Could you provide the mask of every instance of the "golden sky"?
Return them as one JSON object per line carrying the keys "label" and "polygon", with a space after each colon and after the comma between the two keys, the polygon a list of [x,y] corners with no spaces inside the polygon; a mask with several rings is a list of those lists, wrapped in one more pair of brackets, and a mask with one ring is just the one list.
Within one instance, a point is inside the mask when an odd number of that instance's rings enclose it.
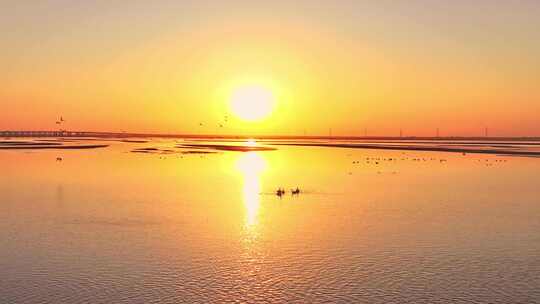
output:
{"label": "golden sky", "polygon": [[[55,121],[62,115],[66,121],[63,128],[78,130],[176,133],[263,134],[327,134],[330,127],[335,135],[363,135],[366,127],[370,135],[397,135],[401,127],[406,135],[434,135],[438,126],[442,135],[481,135],[486,125],[494,136],[540,135],[540,89],[540,2],[534,1],[279,1],[132,1],[24,1],[0,1],[0,129],[56,129]],[[262,120],[246,121],[231,113],[231,98],[238,88],[260,86],[271,92],[275,101],[272,113]]]}

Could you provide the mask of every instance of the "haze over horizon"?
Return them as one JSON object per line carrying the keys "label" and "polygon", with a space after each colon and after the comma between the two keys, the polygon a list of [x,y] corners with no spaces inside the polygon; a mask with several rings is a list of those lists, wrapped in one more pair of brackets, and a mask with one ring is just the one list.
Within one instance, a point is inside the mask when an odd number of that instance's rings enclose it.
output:
{"label": "haze over horizon", "polygon": [[[482,136],[487,126],[492,136],[540,136],[537,114],[540,110],[540,2],[536,1],[411,1],[334,1],[261,2],[257,1],[196,1],[119,2],[101,1],[35,1],[24,3],[9,0],[0,2],[0,66],[4,67],[0,79],[0,130],[53,130],[60,115],[67,119],[62,128],[73,130],[116,131],[151,133],[283,134],[327,135],[330,127],[334,135],[363,135],[366,127],[371,135],[398,135],[401,127],[405,135],[433,136],[438,127],[442,136]],[[254,99],[260,103],[252,110],[245,101]],[[265,112],[256,113],[260,105],[269,106]]]}

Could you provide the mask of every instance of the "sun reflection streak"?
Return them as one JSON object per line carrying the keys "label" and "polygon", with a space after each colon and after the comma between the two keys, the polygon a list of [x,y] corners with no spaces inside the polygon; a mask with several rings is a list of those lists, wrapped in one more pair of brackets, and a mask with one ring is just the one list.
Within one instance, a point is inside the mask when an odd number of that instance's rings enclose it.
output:
{"label": "sun reflection streak", "polygon": [[250,147],[254,147],[258,144],[257,143],[254,139],[248,139],[246,142],[246,146]]}
{"label": "sun reflection streak", "polygon": [[261,188],[260,175],[266,168],[266,161],[258,152],[250,152],[241,155],[237,162],[237,169],[241,172],[243,179],[243,198],[245,209],[245,229],[253,231],[257,224],[260,206],[260,198]]}

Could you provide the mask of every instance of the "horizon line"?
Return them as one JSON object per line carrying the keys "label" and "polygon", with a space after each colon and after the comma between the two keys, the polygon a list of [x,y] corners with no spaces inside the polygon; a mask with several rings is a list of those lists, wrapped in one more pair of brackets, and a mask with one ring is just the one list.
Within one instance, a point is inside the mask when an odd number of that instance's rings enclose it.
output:
{"label": "horizon line", "polygon": [[252,138],[261,139],[337,139],[368,140],[464,140],[527,140],[540,141],[540,136],[413,136],[415,135],[399,136],[373,135],[374,136],[350,135],[282,135],[275,134],[271,135],[251,134],[213,134],[209,133],[205,134],[189,133],[148,133],[130,132],[80,131],[58,130],[4,130],[0,132],[0,137],[104,137],[141,137],[146,138],[150,137],[163,138],[209,138],[232,139],[248,139]]}

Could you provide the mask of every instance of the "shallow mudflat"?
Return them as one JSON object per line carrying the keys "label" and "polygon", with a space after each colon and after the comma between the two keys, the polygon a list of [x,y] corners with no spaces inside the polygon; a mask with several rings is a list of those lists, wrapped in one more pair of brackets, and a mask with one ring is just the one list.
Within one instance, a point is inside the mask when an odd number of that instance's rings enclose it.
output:
{"label": "shallow mudflat", "polygon": [[250,152],[251,151],[272,151],[277,149],[273,147],[263,146],[255,146],[241,145],[237,145],[229,144],[231,145],[217,144],[199,144],[181,144],[176,147],[183,148],[189,148],[210,149],[224,151]]}
{"label": "shallow mudflat", "polygon": [[357,149],[391,150],[414,151],[446,152],[459,153],[490,154],[505,155],[528,156],[536,157],[540,155],[540,150],[537,143],[508,143],[504,144],[488,143],[462,143],[440,142],[433,141],[429,142],[344,142],[292,142],[274,142],[273,145],[282,146],[295,146],[318,147],[344,148]]}
{"label": "shallow mudflat", "polygon": [[0,145],[0,149],[7,150],[23,150],[21,149],[30,150],[40,150],[47,149],[58,150],[81,149],[89,149],[104,148],[108,147],[108,145],[98,144],[94,145],[22,145],[4,146]]}
{"label": "shallow mudflat", "polygon": [[147,148],[137,148],[130,151],[130,152],[134,153],[155,154],[213,154],[218,153],[214,151],[194,150],[175,149],[167,148],[163,148],[149,147]]}
{"label": "shallow mudflat", "polygon": [[5,146],[55,146],[59,146],[63,144],[58,142],[40,141],[0,141],[0,147]]}
{"label": "shallow mudflat", "polygon": [[0,141],[0,150],[36,150],[51,149],[58,150],[81,149],[89,149],[104,148],[109,146],[105,144],[91,144],[74,141],[58,141],[32,140],[24,141]]}

